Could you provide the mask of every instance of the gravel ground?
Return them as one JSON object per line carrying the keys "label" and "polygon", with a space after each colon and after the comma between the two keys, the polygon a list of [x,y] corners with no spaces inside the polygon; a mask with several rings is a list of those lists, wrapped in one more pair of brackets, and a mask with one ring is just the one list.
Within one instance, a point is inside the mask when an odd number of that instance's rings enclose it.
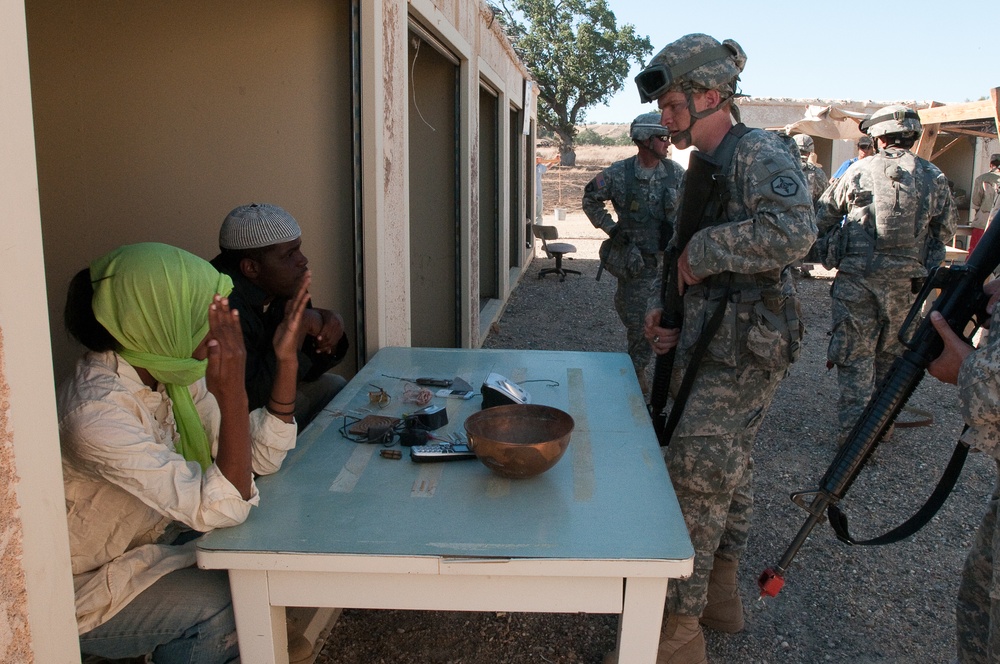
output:
{"label": "gravel ground", "polygon": [[[825,523],[816,527],[786,574],[787,584],[777,598],[758,601],[757,574],[780,558],[807,516],[789,501],[789,492],[814,488],[835,455],[837,376],[825,368],[830,277],[799,281],[807,332],[801,357],[782,384],[760,429],[754,455],[756,464],[754,525],[739,572],[747,618],[746,630],[736,636],[706,630],[709,660],[714,664],[801,663],[849,663],[950,664],[954,658],[954,604],[961,566],[994,482],[993,464],[981,454],[971,454],[952,496],[930,524],[905,542],[883,547],[850,547],[839,542]],[[328,636],[316,661],[320,664],[518,664],[525,663],[596,664],[616,645],[616,615],[479,613],[366,610],[345,610]],[[569,210],[569,220],[556,222],[562,239],[578,247],[568,266],[583,271],[561,283],[553,277],[537,278],[538,271],[552,262],[540,256],[531,263],[484,347],[499,348],[623,352],[625,333],[612,308],[615,279],[606,273],[598,283],[596,254],[600,233],[578,218],[581,189],[600,165],[624,157],[625,153],[578,154],[580,169],[551,168],[544,178],[546,224],[556,206]],[[842,503],[857,537],[875,536],[901,522],[920,506],[943,471],[961,427],[954,388],[926,378],[909,403],[934,415],[931,427],[897,428],[892,440],[881,445]]]}
{"label": "gravel ground", "polygon": [[[825,369],[831,274],[818,272],[826,277],[799,281],[807,332],[801,357],[782,384],[760,430],[755,448],[755,507],[753,528],[740,570],[740,583],[747,616],[747,628],[737,636],[706,630],[709,660],[714,664],[799,663],[951,663],[954,658],[954,603],[962,564],[994,482],[993,464],[981,454],[971,454],[952,496],[930,524],[906,541],[885,547],[851,547],[839,542],[826,523],[816,527],[786,574],[787,584],[778,597],[761,602],[755,579],[764,568],[777,563],[808,514],[790,502],[789,492],[814,488],[835,455],[837,383],[835,373]],[[510,614],[345,610],[316,661],[322,664],[519,664],[523,662],[596,663],[616,644],[616,615]],[[628,156],[629,150],[578,151],[578,169],[553,168],[543,177],[546,223],[556,223],[562,239],[578,247],[569,266],[584,272],[561,283],[554,278],[537,279],[538,270],[552,263],[543,257],[534,259],[483,347],[611,352],[625,351],[625,333],[612,308],[615,279],[606,273],[598,283],[596,253],[602,234],[577,218],[583,186],[603,164]],[[933,426],[896,429],[894,437],[877,450],[842,504],[859,539],[881,533],[902,522],[920,506],[943,471],[962,425],[954,389],[927,377],[911,399],[910,406],[932,412]],[[568,210],[569,221],[551,221],[554,206]]]}
{"label": "gravel ground", "polygon": [[[989,496],[994,473],[989,459],[971,454],[957,487],[935,520],[906,542],[884,547],[850,547],[839,542],[826,524],[817,526],[786,574],[787,584],[777,598],[760,601],[755,579],[762,569],[777,562],[807,516],[789,501],[789,492],[813,488],[835,455],[836,375],[825,368],[830,278],[799,281],[808,331],[801,358],[786,377],[760,430],[754,456],[756,461],[754,526],[739,574],[748,627],[738,636],[706,630],[709,660],[715,664],[845,662],[951,662],[954,658],[954,603],[961,565]],[[316,661],[324,664],[511,663],[530,662],[597,663],[615,644],[616,616],[345,610]],[[521,281],[484,347],[621,352],[624,348],[624,331],[612,309],[614,278],[606,276],[596,283],[595,239],[569,238],[579,249],[571,266],[584,272],[561,283],[552,276],[539,280],[536,273],[549,262],[537,257]],[[921,384],[909,405],[934,413],[934,424],[926,427],[897,428],[893,439],[880,447],[842,504],[858,537],[873,536],[900,523],[922,503],[945,466],[961,426],[954,389],[929,378]]]}

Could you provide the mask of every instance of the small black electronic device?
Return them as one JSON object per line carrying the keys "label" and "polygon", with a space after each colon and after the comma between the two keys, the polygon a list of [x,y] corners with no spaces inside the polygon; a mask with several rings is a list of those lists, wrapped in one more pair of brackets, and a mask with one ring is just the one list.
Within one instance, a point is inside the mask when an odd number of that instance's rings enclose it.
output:
{"label": "small black electronic device", "polygon": [[396,376],[391,376],[387,374],[383,374],[383,376],[414,383],[420,386],[438,387],[445,388],[452,387],[453,381],[449,379],[443,379],[428,377],[408,378]]}
{"label": "small black electronic device", "polygon": [[417,385],[439,387],[446,388],[452,385],[453,381],[448,379],[441,379],[421,377],[416,379],[415,381]]}
{"label": "small black electronic device", "polygon": [[435,430],[448,424],[448,416],[446,408],[442,405],[432,404],[420,409],[410,414],[406,419],[408,424],[418,426],[429,431]]}
{"label": "small black electronic device", "polygon": [[447,461],[469,459],[475,459],[476,456],[468,446],[464,444],[452,444],[450,445],[420,445],[411,447],[410,452],[411,460],[415,462],[428,462]]}

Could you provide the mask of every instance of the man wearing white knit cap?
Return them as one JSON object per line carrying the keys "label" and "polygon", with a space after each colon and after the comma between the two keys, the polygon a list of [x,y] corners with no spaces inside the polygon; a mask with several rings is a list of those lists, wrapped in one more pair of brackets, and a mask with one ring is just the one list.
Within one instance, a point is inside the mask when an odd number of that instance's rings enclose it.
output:
{"label": "man wearing white knit cap", "polygon": [[227,215],[220,230],[219,242],[221,253],[211,262],[219,271],[229,275],[235,285],[229,303],[239,311],[247,353],[246,384],[250,410],[265,406],[281,412],[292,411],[301,431],[347,382],[342,376],[327,372],[344,358],[349,347],[341,316],[335,312],[310,306],[304,319],[306,324],[299,354],[299,380],[295,404],[277,403],[270,399],[275,369],[275,357],[272,342],[276,330],[284,317],[286,303],[308,272],[308,260],[301,250],[301,230],[295,219],[281,207],[263,203],[252,203],[235,208]]}

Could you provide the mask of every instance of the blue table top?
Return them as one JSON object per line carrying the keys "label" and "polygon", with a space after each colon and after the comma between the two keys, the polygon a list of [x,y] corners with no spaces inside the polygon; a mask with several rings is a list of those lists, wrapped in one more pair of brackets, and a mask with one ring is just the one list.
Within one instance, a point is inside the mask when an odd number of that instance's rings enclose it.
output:
{"label": "blue table top", "polygon": [[[380,350],[304,433],[278,473],[257,480],[261,501],[243,525],[211,532],[200,540],[199,549],[209,551],[596,560],[685,560],[694,554],[628,355],[617,353],[403,348],[391,347]],[[490,372],[497,372],[526,388],[533,402],[565,410],[576,420],[568,451],[552,469],[537,477],[517,480],[501,478],[476,460],[414,464],[404,446],[400,461],[379,457],[384,446],[351,442],[342,435],[343,413],[399,416],[419,408],[402,400],[405,382],[384,376],[462,378],[477,390]],[[446,405],[449,423],[434,433],[464,432],[463,420],[482,406],[478,393],[470,400],[435,397],[431,403]],[[370,404],[368,394],[375,384],[391,394],[391,403],[382,410]]]}

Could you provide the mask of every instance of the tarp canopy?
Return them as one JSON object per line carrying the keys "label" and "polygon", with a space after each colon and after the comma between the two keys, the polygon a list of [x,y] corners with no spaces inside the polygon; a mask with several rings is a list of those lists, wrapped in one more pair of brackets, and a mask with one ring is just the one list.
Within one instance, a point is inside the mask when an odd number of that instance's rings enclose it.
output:
{"label": "tarp canopy", "polygon": [[868,115],[862,112],[849,111],[831,106],[825,106],[809,105],[806,110],[804,118],[788,125],[783,128],[788,135],[799,134],[807,134],[811,136],[830,139],[839,139],[856,140],[865,134],[859,130],[859,125]]}

